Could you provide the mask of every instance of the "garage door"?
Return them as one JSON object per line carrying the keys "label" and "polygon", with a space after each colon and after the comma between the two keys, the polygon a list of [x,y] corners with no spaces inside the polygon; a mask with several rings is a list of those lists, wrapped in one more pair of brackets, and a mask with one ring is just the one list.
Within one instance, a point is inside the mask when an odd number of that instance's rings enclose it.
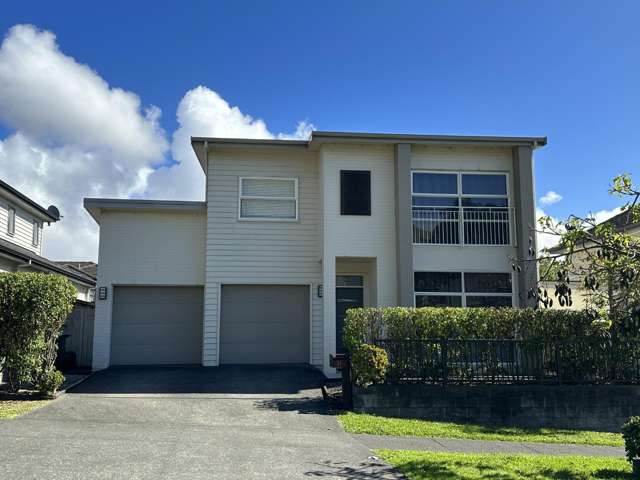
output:
{"label": "garage door", "polygon": [[115,287],[113,296],[111,365],[172,364],[201,364],[203,303],[203,289],[199,287]]}
{"label": "garage door", "polygon": [[227,364],[292,363],[309,363],[309,287],[294,285],[222,285],[221,313],[220,362]]}

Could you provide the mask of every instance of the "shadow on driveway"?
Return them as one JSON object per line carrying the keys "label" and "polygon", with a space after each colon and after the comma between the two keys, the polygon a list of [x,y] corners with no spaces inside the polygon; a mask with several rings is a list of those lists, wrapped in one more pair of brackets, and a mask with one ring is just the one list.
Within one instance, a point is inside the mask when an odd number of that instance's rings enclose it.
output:
{"label": "shadow on driveway", "polygon": [[68,393],[75,394],[227,394],[276,396],[281,395],[307,397],[320,395],[320,388],[325,378],[321,372],[309,366],[303,365],[227,365],[219,367],[176,366],[112,367],[98,373]]}

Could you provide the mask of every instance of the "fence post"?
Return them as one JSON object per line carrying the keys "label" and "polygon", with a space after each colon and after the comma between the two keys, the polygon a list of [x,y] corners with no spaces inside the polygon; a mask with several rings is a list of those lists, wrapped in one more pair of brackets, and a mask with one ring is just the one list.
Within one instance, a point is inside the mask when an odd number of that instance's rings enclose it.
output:
{"label": "fence post", "polygon": [[442,372],[442,376],[443,386],[446,386],[448,379],[448,344],[446,339],[441,339],[441,350]]}

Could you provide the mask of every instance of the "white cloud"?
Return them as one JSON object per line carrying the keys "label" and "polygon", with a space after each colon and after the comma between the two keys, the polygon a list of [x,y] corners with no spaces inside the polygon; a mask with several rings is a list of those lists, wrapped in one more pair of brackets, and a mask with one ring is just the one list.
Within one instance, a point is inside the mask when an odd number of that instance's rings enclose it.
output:
{"label": "white cloud", "polygon": [[621,207],[617,207],[611,210],[602,210],[592,213],[588,213],[588,217],[594,218],[596,223],[600,223],[622,212]]}
{"label": "white cloud", "polygon": [[[543,230],[539,225],[537,225],[536,242],[538,250],[541,251],[546,248],[554,247],[559,242],[560,238],[559,236]],[[537,207],[536,212],[536,218],[537,220],[548,215],[541,209]],[[558,223],[558,219],[551,217],[554,223]]]}
{"label": "white cloud", "polygon": [[[217,136],[255,138],[306,138],[314,126],[301,121],[293,134],[270,132],[264,121],[245,114],[237,107],[231,106],[216,92],[201,86],[187,92],[178,107],[177,116],[180,127],[174,132],[170,152],[175,162],[165,162],[169,143],[158,122],[162,112],[155,106],[143,107],[140,98],[134,93],[112,87],[93,70],[61,52],[53,34],[28,25],[17,25],[9,31],[0,48],[0,122],[16,131],[0,142],[0,177],[45,207],[51,204],[58,205],[63,216],[62,220],[45,229],[44,255],[53,259],[97,259],[98,228],[81,204],[84,197],[131,197],[193,199],[204,199],[204,176],[190,145],[190,136]],[[154,171],[152,165],[171,164]]]}
{"label": "white cloud", "polygon": [[541,205],[546,206],[551,205],[557,203],[562,200],[563,197],[556,192],[554,191],[548,191],[544,196],[540,197],[539,201]]}

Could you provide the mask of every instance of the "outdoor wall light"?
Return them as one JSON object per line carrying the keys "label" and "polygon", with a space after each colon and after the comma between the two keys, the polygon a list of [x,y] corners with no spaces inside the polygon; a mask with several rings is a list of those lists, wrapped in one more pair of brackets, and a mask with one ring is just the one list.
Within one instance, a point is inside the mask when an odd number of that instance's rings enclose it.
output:
{"label": "outdoor wall light", "polygon": [[321,284],[319,284],[317,288],[317,296],[320,298],[324,297],[323,296],[323,285]]}
{"label": "outdoor wall light", "polygon": [[107,287],[99,287],[98,292],[98,299],[101,300],[106,300],[107,298],[107,291],[108,293]]}

